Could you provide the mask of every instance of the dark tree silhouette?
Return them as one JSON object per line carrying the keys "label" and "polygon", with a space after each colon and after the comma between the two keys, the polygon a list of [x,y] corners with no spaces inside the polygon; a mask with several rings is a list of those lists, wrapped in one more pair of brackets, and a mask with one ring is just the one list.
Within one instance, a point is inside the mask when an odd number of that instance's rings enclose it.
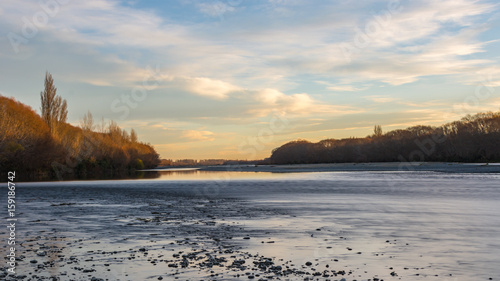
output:
{"label": "dark tree silhouette", "polygon": [[334,139],[328,139],[313,143],[303,140],[293,141],[274,149],[270,158],[271,163],[278,164],[323,163],[356,162],[381,162],[404,161],[447,161],[470,162],[500,162],[500,111],[498,112],[489,112],[466,116],[459,121],[452,122],[438,127],[424,126],[417,126],[391,131],[383,134],[381,126],[375,126],[373,135],[364,138]]}
{"label": "dark tree silhouette", "polygon": [[379,125],[375,125],[374,128],[374,137],[379,137],[383,135],[382,127]]}

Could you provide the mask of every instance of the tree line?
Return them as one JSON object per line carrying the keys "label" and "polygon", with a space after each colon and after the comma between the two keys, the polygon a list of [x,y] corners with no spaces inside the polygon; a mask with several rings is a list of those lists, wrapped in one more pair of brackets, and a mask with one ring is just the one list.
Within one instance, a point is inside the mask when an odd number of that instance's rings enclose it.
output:
{"label": "tree line", "polygon": [[106,178],[127,176],[137,170],[156,167],[159,162],[159,156],[154,147],[149,144],[138,141],[136,132],[132,129],[130,133],[122,129],[113,121],[95,124],[92,114],[88,112],[81,121],[79,127],[67,123],[67,102],[59,96],[51,74],[47,72],[45,77],[44,90],[40,93],[41,103],[41,115],[37,114],[32,108],[14,99],[0,95],[0,171],[4,174],[8,171],[14,170],[26,180],[85,178]]}
{"label": "tree line", "polygon": [[273,150],[270,159],[270,163],[277,164],[337,163],[350,162],[413,162],[432,161],[455,162],[500,162],[500,112],[489,112],[466,116],[460,120],[438,126],[415,126],[383,133],[381,126],[375,125],[374,134],[363,138],[327,139],[315,143],[304,140],[297,140],[289,142]]}
{"label": "tree line", "polygon": [[161,159],[159,166],[162,167],[187,167],[208,166],[231,165],[252,165],[260,163],[263,163],[264,160],[240,160],[218,159],[202,159],[198,160],[194,159],[180,159],[176,160],[168,159]]}

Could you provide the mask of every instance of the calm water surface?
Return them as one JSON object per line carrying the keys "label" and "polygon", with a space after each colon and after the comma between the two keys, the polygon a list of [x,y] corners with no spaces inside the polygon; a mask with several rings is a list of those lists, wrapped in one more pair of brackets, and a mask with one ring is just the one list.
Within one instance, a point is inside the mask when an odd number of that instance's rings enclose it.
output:
{"label": "calm water surface", "polygon": [[[158,228],[136,230],[134,237],[112,226],[126,220],[110,219],[118,214],[140,213],[143,207],[159,202],[181,204],[190,198],[206,200],[233,199],[239,204],[250,206],[255,214],[238,217],[234,215],[220,216],[215,221],[236,224],[246,231],[254,231],[259,238],[234,241],[247,251],[291,261],[297,265],[310,261],[316,263],[318,272],[325,269],[326,265],[355,270],[355,275],[346,280],[366,280],[375,276],[406,280],[500,280],[500,174],[450,174],[427,172],[409,173],[381,172],[343,172],[297,173],[210,172],[190,170],[186,171],[167,171],[155,180],[93,181],[29,183],[19,184],[20,208],[25,218],[23,232],[28,233],[29,222],[41,218],[52,221],[38,227],[50,228],[56,226],[65,227],[67,232],[83,236],[93,235],[98,240],[113,243],[125,237],[139,241],[141,237]],[[88,210],[82,213],[60,212],[48,207],[54,202],[83,202]],[[275,210],[272,214],[261,211],[268,209]],[[392,271],[398,276],[389,276]]]}

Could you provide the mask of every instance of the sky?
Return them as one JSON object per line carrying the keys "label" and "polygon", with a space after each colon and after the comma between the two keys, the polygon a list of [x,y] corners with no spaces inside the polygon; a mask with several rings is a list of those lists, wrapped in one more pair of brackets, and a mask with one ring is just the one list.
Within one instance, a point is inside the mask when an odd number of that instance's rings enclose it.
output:
{"label": "sky", "polygon": [[240,0],[112,1],[108,0],[3,0],[0,9],[0,94],[15,98],[39,111],[40,95],[46,70],[52,74],[59,93],[68,103],[68,122],[76,126],[88,110],[96,120],[114,120],[125,130],[136,129],[140,140],[153,144],[163,159],[191,159],[261,159],[270,156],[272,149],[292,140],[303,139],[314,141],[331,138],[363,137],[372,133],[374,125],[380,125],[386,131],[417,125],[437,125],[479,112],[500,110],[500,4],[495,1],[448,0],[438,1],[392,1]]}

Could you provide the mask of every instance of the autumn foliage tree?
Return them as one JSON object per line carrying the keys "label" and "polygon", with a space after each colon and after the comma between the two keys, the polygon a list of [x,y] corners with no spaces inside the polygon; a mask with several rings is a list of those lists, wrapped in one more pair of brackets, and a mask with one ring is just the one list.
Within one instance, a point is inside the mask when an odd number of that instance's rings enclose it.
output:
{"label": "autumn foliage tree", "polygon": [[21,103],[12,98],[8,98],[0,95],[0,169],[2,173],[14,169],[26,179],[56,178],[61,179],[99,177],[122,177],[137,169],[150,168],[156,167],[159,162],[159,155],[150,144],[140,142],[135,131],[128,132],[120,128],[116,122],[110,120],[107,124],[103,121],[98,131],[94,131],[95,127],[92,114],[88,112],[83,118],[79,127],[66,123],[67,115],[67,103],[57,93],[52,76],[48,71],[45,78],[45,86],[40,95],[41,99],[41,116],[28,106]]}
{"label": "autumn foliage tree", "polygon": [[31,174],[41,174],[49,170],[51,162],[63,157],[63,153],[62,149],[53,139],[50,133],[50,129],[37,113],[29,107],[17,101],[12,98],[8,98],[0,95],[0,171],[5,172],[9,170],[22,171]]}

